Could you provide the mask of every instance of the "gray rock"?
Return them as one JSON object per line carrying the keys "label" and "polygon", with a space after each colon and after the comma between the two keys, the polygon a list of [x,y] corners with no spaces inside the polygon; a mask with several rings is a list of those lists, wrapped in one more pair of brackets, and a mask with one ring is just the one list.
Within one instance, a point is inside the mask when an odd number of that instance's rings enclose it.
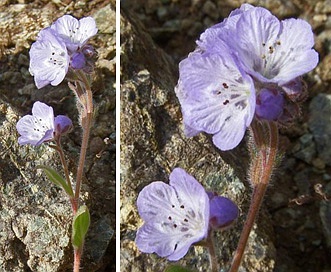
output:
{"label": "gray rock", "polygon": [[314,137],[314,141],[317,149],[318,157],[323,160],[324,160],[327,165],[331,166],[331,140],[330,142],[331,136],[331,95],[325,94],[319,94],[313,98],[309,106],[309,119],[308,123],[310,131]]}
{"label": "gray rock", "polygon": [[296,145],[295,148],[299,150],[292,150],[295,151],[293,155],[297,158],[302,160],[310,164],[315,156],[316,156],[316,150],[315,143],[313,140],[313,135],[311,134],[305,134],[299,138],[299,145]]}
{"label": "gray rock", "polygon": [[[236,152],[220,153],[212,144],[209,138],[202,134],[193,138],[186,138],[183,133],[181,111],[174,90],[177,79],[177,67],[167,55],[153,43],[150,37],[142,29],[141,24],[131,12],[123,10],[121,20],[121,113],[120,117],[121,129],[121,271],[161,271],[170,263],[154,254],[142,254],[136,247],[134,242],[136,231],[142,223],[135,204],[138,194],[143,187],[156,180],[167,182],[169,174],[174,167],[181,167],[194,176],[208,189],[229,197],[239,204],[242,210],[238,223],[234,228],[227,232],[223,232],[219,235],[218,246],[221,267],[228,269],[232,255],[235,250],[248,206],[249,191],[242,182],[248,163],[245,155],[244,148],[238,148]],[[262,211],[251,235],[246,256],[243,263],[243,271],[272,271],[275,261],[275,251],[271,238],[271,225],[267,215]],[[207,251],[200,247],[190,249],[188,255],[178,262],[197,271],[210,271]],[[226,159],[233,167],[226,163]]]}

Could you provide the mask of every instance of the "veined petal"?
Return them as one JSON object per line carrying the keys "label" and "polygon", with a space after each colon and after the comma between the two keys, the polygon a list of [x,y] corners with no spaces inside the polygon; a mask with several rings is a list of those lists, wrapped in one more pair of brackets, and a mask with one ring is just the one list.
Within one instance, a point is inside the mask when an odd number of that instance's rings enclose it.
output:
{"label": "veined petal", "polygon": [[213,52],[219,52],[223,51],[223,50],[227,40],[225,36],[229,36],[231,40],[236,30],[236,25],[239,19],[243,13],[255,7],[249,4],[243,4],[240,8],[236,9],[230,13],[229,17],[224,19],[224,21],[211,27],[207,29],[201,34],[200,39],[196,42],[199,47],[202,51]]}
{"label": "veined petal", "polygon": [[[240,66],[231,55],[224,51],[222,55],[218,54],[205,54],[194,53],[180,63],[180,79],[179,83],[180,87],[176,88],[176,93],[181,104],[185,125],[196,131],[204,131],[211,134],[218,134],[215,139],[223,143],[218,143],[217,146],[223,150],[227,150],[237,146],[244,134],[246,129],[250,124],[254,115],[255,107],[255,92],[253,83],[250,77],[242,73]],[[235,140],[234,144],[230,144],[231,138]],[[222,139],[222,136],[227,138]]]}
{"label": "veined petal", "polygon": [[313,33],[309,24],[303,20],[299,19],[288,19],[281,22],[282,24],[282,31],[277,42],[277,45],[274,49],[274,57],[270,59],[270,63],[267,67],[271,70],[268,74],[275,75],[271,81],[281,84],[284,84],[310,71],[315,68],[318,62],[318,53],[312,48],[314,45],[314,40]]}
{"label": "veined petal", "polygon": [[[277,43],[279,33],[281,26],[279,20],[267,10],[263,8],[254,8],[244,13],[239,19],[237,23],[237,32],[235,36],[236,42],[233,43],[233,47],[238,56],[238,58],[242,63],[245,68],[245,71],[256,78],[261,81],[267,81],[275,75],[269,75],[269,71],[266,67],[271,64],[269,59],[273,52],[275,44]],[[233,39],[233,36],[228,38]],[[231,43],[231,40],[227,41]]]}
{"label": "veined petal", "polygon": [[63,40],[70,51],[73,52],[80,48],[85,44],[88,39],[92,37],[96,34],[98,30],[96,26],[95,20],[91,17],[86,17],[79,20],[70,15],[64,15],[57,20],[51,27]]}
{"label": "veined petal", "polygon": [[48,129],[54,129],[54,114],[53,109],[52,107],[47,105],[44,103],[37,101],[36,101],[33,106],[32,109],[32,115],[36,118],[37,118],[41,125],[47,126]]}

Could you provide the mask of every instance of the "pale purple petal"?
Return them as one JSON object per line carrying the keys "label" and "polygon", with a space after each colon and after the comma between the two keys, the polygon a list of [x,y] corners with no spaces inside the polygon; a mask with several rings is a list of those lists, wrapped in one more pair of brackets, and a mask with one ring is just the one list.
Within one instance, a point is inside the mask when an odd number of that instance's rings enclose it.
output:
{"label": "pale purple petal", "polygon": [[209,201],[208,196],[202,186],[191,176],[181,169],[174,169],[170,176],[170,185],[160,182],[154,182],[144,188],[140,193],[137,200],[138,211],[141,217],[145,222],[143,226],[137,231],[136,242],[137,246],[142,252],[151,253],[156,252],[159,256],[166,257],[170,260],[177,260],[181,258],[185,255],[192,244],[205,238],[208,230],[209,210]]}
{"label": "pale purple petal", "polygon": [[54,32],[50,28],[46,28],[40,32],[38,38],[36,42],[32,44],[29,54],[30,54],[30,64],[29,71],[34,77],[35,82],[38,89],[39,89],[49,84],[56,86],[62,82],[68,70],[69,64],[69,58],[65,44],[57,38]]}
{"label": "pale purple petal", "polygon": [[267,67],[270,71],[270,75],[275,75],[272,82],[276,82],[281,85],[286,83],[310,71],[315,68],[318,62],[318,53],[311,48],[314,46],[314,36],[310,25],[302,19],[288,19],[283,21],[282,22],[282,31],[279,37],[273,53],[273,58],[270,58],[270,63]]}
{"label": "pale purple petal", "polygon": [[236,30],[236,26],[237,22],[242,14],[246,11],[255,8],[249,4],[243,4],[240,8],[236,9],[230,13],[229,17],[224,19],[221,23],[215,25],[205,30],[205,32],[201,34],[200,39],[196,42],[200,49],[204,51],[213,52],[222,52],[227,40],[224,36],[230,36],[230,39],[233,39],[233,35]]}
{"label": "pale purple petal", "polygon": [[231,46],[233,50],[237,53],[247,72],[262,82],[273,82],[282,85],[306,73],[315,68],[318,62],[318,55],[316,51],[312,49],[314,42],[313,34],[310,25],[306,22],[300,19],[291,19],[280,21],[267,10],[263,8],[254,8],[242,14],[239,19],[236,26],[237,31],[232,35],[224,37],[228,43],[232,43],[233,37],[240,42],[234,42]]}
{"label": "pale purple petal", "polygon": [[96,26],[95,20],[91,17],[86,17],[79,20],[70,15],[64,15],[57,20],[51,27],[51,28],[55,30],[65,43],[68,49],[72,52],[76,51],[80,48],[86,43],[88,39],[92,37],[96,34],[98,30]]}
{"label": "pale purple petal", "polygon": [[32,115],[27,115],[19,120],[16,126],[18,132],[21,136],[19,137],[18,141],[20,145],[29,144],[34,145],[32,146],[37,146],[44,142],[49,141],[53,139],[54,129],[54,118],[53,109],[45,104],[38,101],[34,103],[32,111]]}
{"label": "pale purple petal", "polygon": [[263,82],[268,82],[279,73],[269,68],[272,64],[273,51],[278,39],[279,32],[281,27],[280,21],[267,10],[263,8],[254,8],[242,14],[237,23],[237,30],[234,36],[229,39],[235,39],[236,43],[228,39],[228,43],[232,43],[233,50],[238,54],[238,58],[244,66],[246,72]]}
{"label": "pale purple petal", "polygon": [[184,124],[195,131],[203,131],[212,134],[216,134],[214,142],[220,150],[228,150],[234,148],[242,139],[246,129],[250,124],[254,115],[255,107],[255,92],[252,80],[250,77],[244,75],[239,68],[240,65],[228,54],[224,51],[222,55],[216,54],[204,54],[194,53],[180,63],[180,79],[179,83],[180,87],[176,89],[178,98],[181,104],[184,120]]}

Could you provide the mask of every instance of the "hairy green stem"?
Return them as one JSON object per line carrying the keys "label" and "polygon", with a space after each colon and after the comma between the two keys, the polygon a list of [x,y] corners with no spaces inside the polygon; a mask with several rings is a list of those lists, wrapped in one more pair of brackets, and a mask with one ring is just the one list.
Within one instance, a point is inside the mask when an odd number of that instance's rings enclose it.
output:
{"label": "hairy green stem", "polygon": [[[79,81],[76,81],[77,96],[79,100],[78,111],[80,112],[81,124],[83,132],[79,159],[76,178],[76,184],[74,197],[73,201],[77,208],[74,213],[75,215],[79,206],[79,199],[84,169],[86,157],[90,134],[90,130],[92,125],[93,113],[93,99],[92,94],[91,85],[85,73],[78,71],[77,74]],[[80,267],[81,257],[83,250],[83,245],[79,248],[74,250],[74,272],[78,272]]]}
{"label": "hairy green stem", "polygon": [[85,90],[84,97],[83,101],[81,101],[83,107],[81,115],[81,121],[83,132],[81,147],[80,154],[77,171],[76,182],[75,195],[75,199],[78,203],[79,199],[80,191],[82,180],[83,175],[86,156],[89,139],[91,126],[92,126],[93,110],[93,104],[92,93],[88,79],[84,73],[80,73],[81,82],[77,82],[77,84],[82,84]]}

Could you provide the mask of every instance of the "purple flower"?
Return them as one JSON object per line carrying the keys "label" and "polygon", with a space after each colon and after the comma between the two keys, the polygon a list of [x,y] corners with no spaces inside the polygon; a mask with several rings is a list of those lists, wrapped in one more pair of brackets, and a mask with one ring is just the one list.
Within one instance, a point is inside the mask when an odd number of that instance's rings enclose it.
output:
{"label": "purple flower", "polygon": [[182,61],[179,66],[180,74],[180,79],[178,85],[175,90],[178,98],[182,106],[186,136],[193,136],[202,131],[213,134],[213,142],[220,150],[228,150],[237,146],[244,136],[246,129],[250,124],[253,118],[255,109],[255,92],[253,82],[251,77],[247,76],[240,67],[240,63],[227,52],[225,47],[221,54],[211,53],[191,53],[188,58]]}
{"label": "purple flower", "polygon": [[237,205],[229,199],[225,197],[219,196],[216,195],[212,193],[208,193],[210,200],[210,217],[209,224],[211,228],[216,229],[223,229],[228,227],[238,218],[239,214],[239,210]]}
{"label": "purple flower", "polygon": [[65,45],[56,35],[52,29],[46,28],[39,33],[38,38],[36,42],[32,44],[29,54],[30,54],[30,65],[29,69],[30,73],[34,76],[35,83],[38,89],[39,89],[49,84],[56,86],[62,82],[68,70],[69,64],[69,56]]}
{"label": "purple flower", "polygon": [[[30,66],[29,70],[35,81],[37,88],[39,89],[49,84],[56,86],[63,81],[68,71],[69,67],[73,69],[82,69],[90,73],[94,66],[94,59],[92,58],[96,55],[91,45],[86,44],[86,41],[97,33],[96,23],[92,17],[83,18],[79,20],[69,15],[65,15],[60,18],[50,27],[43,29],[39,34],[36,42],[32,44],[30,51]],[[91,53],[93,57],[90,57]]]}
{"label": "purple flower", "polygon": [[250,125],[255,114],[261,119],[272,120],[289,120],[287,105],[292,105],[285,100],[297,102],[301,96],[302,91],[301,76],[316,67],[318,60],[318,53],[313,49],[314,39],[310,24],[300,19],[289,19],[280,21],[267,10],[259,7],[254,7],[248,4],[243,4],[240,8],[233,11],[226,20],[206,30],[200,37],[196,50],[180,63],[179,68],[180,79],[175,90],[182,108],[184,123],[184,131],[187,136],[193,136],[200,132],[205,132],[213,135],[213,142],[220,150],[228,150],[237,146],[244,136],[246,128]]}
{"label": "purple flower", "polygon": [[98,30],[96,26],[95,20],[91,17],[86,17],[79,20],[70,15],[64,15],[57,20],[51,27],[65,43],[68,49],[71,53],[75,52],[84,46],[88,39],[92,38],[96,34]]}
{"label": "purple flower", "polygon": [[263,8],[253,8],[241,14],[236,26],[236,32],[231,34],[235,35],[237,42],[233,43],[233,35],[226,35],[226,43],[232,42],[233,50],[238,56],[245,68],[245,71],[261,82],[272,82],[281,85],[286,83],[306,73],[315,68],[318,62],[318,53],[312,49],[314,42],[314,37],[310,25],[302,19],[289,19],[280,21],[267,10]]}
{"label": "purple flower", "polygon": [[151,183],[142,190],[139,195],[137,201],[138,212],[144,221],[144,225],[138,229],[135,242],[140,251],[147,253],[155,253],[162,257],[175,261],[183,257],[187,252],[192,244],[205,238],[208,232],[209,212],[209,198],[203,187],[191,176],[186,173],[183,169],[177,168],[170,174],[170,185],[158,181]]}
{"label": "purple flower", "polygon": [[32,110],[32,115],[27,115],[21,118],[18,122],[16,126],[18,132],[21,136],[19,137],[18,141],[19,145],[30,144],[36,147],[44,142],[52,141],[56,135],[60,135],[68,131],[72,125],[71,121],[68,117],[61,115],[57,116],[54,120],[53,108],[41,102],[38,101],[34,103]]}

